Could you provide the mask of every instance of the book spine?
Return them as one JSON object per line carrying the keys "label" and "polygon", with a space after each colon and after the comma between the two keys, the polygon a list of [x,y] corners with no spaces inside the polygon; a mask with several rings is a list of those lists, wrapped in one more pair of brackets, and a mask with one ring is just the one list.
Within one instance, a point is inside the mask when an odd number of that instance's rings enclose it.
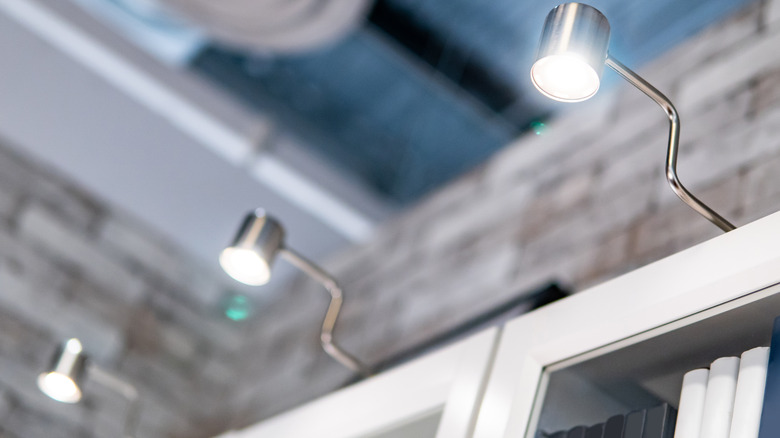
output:
{"label": "book spine", "polygon": [[709,369],[696,369],[685,374],[683,381],[675,430],[674,438],[699,438],[700,428],[701,428],[704,404],[709,376]]}
{"label": "book spine", "polygon": [[758,347],[742,353],[737,383],[731,429],[729,438],[758,438],[759,429],[763,404],[769,356],[769,347]]}
{"label": "book spine", "polygon": [[763,405],[759,433],[759,438],[777,438],[780,434],[780,392],[780,316],[774,320],[773,330],[768,363]]}
{"label": "book spine", "polygon": [[642,410],[643,411],[636,411],[629,413],[626,417],[623,438],[642,438],[642,433],[644,426],[645,419],[645,415],[646,411]]}
{"label": "book spine", "polygon": [[586,427],[584,426],[578,426],[569,430],[566,436],[566,438],[585,438]]}
{"label": "book spine", "polygon": [[600,423],[587,428],[585,435],[585,438],[603,438],[604,434],[604,423]]}
{"label": "book spine", "polygon": [[715,360],[711,365],[705,398],[700,437],[713,438],[728,438],[729,436],[734,406],[734,400],[738,375],[740,359],[736,357],[726,357]]}
{"label": "book spine", "polygon": [[676,411],[667,404],[662,404],[662,405],[652,408],[647,411],[644,429],[642,434],[642,438],[672,438],[674,427],[675,416]]}
{"label": "book spine", "polygon": [[624,429],[625,417],[622,415],[615,415],[607,420],[605,424],[603,438],[622,438]]}

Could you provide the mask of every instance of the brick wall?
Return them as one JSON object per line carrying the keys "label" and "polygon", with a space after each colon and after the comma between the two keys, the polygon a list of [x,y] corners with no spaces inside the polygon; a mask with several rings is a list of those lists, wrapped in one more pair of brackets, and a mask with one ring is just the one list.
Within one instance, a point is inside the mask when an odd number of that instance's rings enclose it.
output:
{"label": "brick wall", "polygon": [[[565,107],[566,113],[550,123],[543,136],[523,136],[483,166],[443,189],[382,229],[376,238],[331,260],[326,266],[342,280],[347,299],[338,335],[347,349],[373,363],[449,328],[512,297],[556,279],[576,292],[721,234],[719,230],[677,199],[664,180],[663,172],[668,124],[661,109],[638,91],[622,83],[589,102]],[[682,143],[678,166],[682,180],[695,194],[739,226],[780,209],[780,0],[757,2],[735,16],[697,35],[638,71],[675,101],[682,118]],[[244,372],[253,380],[237,393],[243,424],[255,421],[335,388],[348,379],[347,373],[317,349],[317,328],[328,301],[313,283],[301,278],[285,300],[278,300],[257,318],[252,343],[245,356]]]}
{"label": "brick wall", "polygon": [[[38,164],[0,147],[0,436],[17,438],[100,437],[119,436],[124,405],[119,397],[91,385],[84,404],[66,407],[39,394],[33,383],[55,345],[65,337],[79,336],[95,359],[139,386],[145,401],[140,437],[208,437],[231,425],[246,425],[328,392],[350,380],[350,374],[320,350],[317,333],[328,302],[327,294],[306,278],[299,278],[288,292],[267,304],[249,325],[230,325],[214,313],[214,303],[229,286],[221,283],[225,277],[195,263],[142,226]],[[342,281],[348,297],[337,333],[345,347],[372,364],[443,331],[516,295],[556,280],[578,291],[720,234],[719,230],[677,200],[662,178],[667,124],[661,109],[637,91],[621,84],[587,103],[569,105],[541,136],[523,136],[485,165],[447,186],[383,228],[375,238],[330,260],[326,265]],[[693,192],[739,226],[780,209],[780,19],[780,0],[765,0],[710,28],[639,71],[675,101],[682,117],[681,179]]]}
{"label": "brick wall", "polygon": [[36,163],[20,156],[8,148],[0,147],[0,434],[3,438],[120,437],[126,405],[121,397],[89,382],[83,403],[71,406],[50,400],[39,392],[34,382],[59,342],[73,336],[79,337],[96,362],[119,373],[138,387],[143,399],[139,437],[208,437],[226,428],[231,418],[230,399],[236,384],[236,359],[245,340],[245,327],[228,324],[214,314],[214,305],[225,288],[221,275],[214,275],[164,242],[148,230]]}

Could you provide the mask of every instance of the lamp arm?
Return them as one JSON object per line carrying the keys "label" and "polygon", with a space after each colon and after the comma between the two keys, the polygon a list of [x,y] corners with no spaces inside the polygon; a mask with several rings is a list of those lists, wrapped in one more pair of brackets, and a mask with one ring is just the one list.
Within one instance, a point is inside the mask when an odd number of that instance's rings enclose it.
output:
{"label": "lamp arm", "polygon": [[88,373],[89,377],[99,384],[113,391],[118,393],[128,400],[128,407],[126,411],[124,429],[124,438],[134,438],[136,433],[140,417],[141,401],[138,391],[133,385],[115,375],[90,362]]}
{"label": "lamp arm", "polygon": [[679,179],[677,172],[677,160],[680,132],[680,120],[676,109],[667,97],[640,76],[608,54],[606,64],[620,76],[653,100],[666,112],[670,123],[670,129],[666,163],[666,179],[676,195],[689,206],[725,232],[733,231],[736,227],[698,199],[683,186]]}
{"label": "lamp arm", "polygon": [[334,340],[334,329],[343,301],[343,291],[334,278],[311,261],[289,248],[280,248],[279,254],[296,267],[323,286],[330,294],[331,300],[324,319],[320,336],[321,344],[326,353],[346,367],[360,374],[365,377],[371,374],[369,367],[341,348]]}

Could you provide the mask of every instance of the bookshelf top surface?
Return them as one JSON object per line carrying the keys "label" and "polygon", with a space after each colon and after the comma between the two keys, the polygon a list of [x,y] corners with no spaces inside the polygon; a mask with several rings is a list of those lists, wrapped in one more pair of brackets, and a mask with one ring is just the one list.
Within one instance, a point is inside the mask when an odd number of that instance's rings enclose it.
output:
{"label": "bookshelf top surface", "polygon": [[[491,414],[479,417],[474,438],[524,437],[537,401],[536,392],[542,382],[545,368],[581,355],[609,346],[725,304],[778,283],[780,279],[780,213],[779,212],[661,260],[515,319],[506,325],[481,410]],[[685,343],[678,347],[685,351]]]}

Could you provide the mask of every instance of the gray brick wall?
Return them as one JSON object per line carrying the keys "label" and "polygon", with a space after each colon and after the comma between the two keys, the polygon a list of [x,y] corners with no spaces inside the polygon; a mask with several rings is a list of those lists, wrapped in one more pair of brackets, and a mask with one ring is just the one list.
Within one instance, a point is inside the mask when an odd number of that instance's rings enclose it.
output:
{"label": "gray brick wall", "polygon": [[246,326],[226,323],[214,310],[224,290],[233,286],[213,267],[203,267],[147,229],[39,164],[4,146],[0,146],[0,435],[4,438],[104,438],[121,435],[126,401],[112,392],[88,382],[84,403],[71,406],[52,401],[38,391],[35,382],[57,344],[68,337],[78,336],[96,362],[119,373],[138,387],[143,399],[139,437],[210,437],[225,429],[231,420],[240,361],[235,360],[246,340]]}
{"label": "gray brick wall", "polygon": [[[589,102],[562,107],[564,113],[550,123],[543,136],[523,136],[483,166],[436,193],[382,229],[377,237],[330,260],[326,266],[342,280],[347,299],[338,335],[347,349],[374,363],[517,295],[556,279],[577,292],[722,233],[678,200],[662,177],[668,125],[662,110],[638,91],[622,83]],[[682,118],[682,146],[679,162],[680,178],[693,192],[739,226],[780,209],[780,39],[780,0],[759,1],[726,21],[713,26],[638,71],[675,101]],[[252,422],[329,391],[347,381],[349,375],[316,348],[316,332],[326,305],[323,294],[310,282],[301,278],[289,292],[288,300],[273,303],[257,317],[243,372],[257,382],[240,390],[241,422]]]}
{"label": "gray brick wall", "polygon": [[[231,325],[214,313],[214,304],[225,290],[234,287],[210,267],[201,266],[149,230],[39,164],[0,146],[0,436],[17,438],[118,437],[125,403],[114,394],[90,385],[85,403],[71,407],[48,400],[33,385],[52,348],[65,337],[79,336],[97,361],[119,372],[139,387],[145,401],[140,437],[207,437],[229,427],[249,424],[326,393],[350,381],[353,376],[320,350],[317,333],[328,302],[327,294],[306,278],[298,278],[288,292],[267,302],[249,324]],[[345,286],[347,300],[337,333],[345,347],[372,364],[443,331],[514,296],[555,280],[578,291],[720,234],[719,230],[677,200],[663,180],[666,124],[662,111],[639,92],[622,84],[588,102],[565,107],[543,135],[522,137],[487,163],[439,191],[387,225],[371,241],[336,256],[325,265]],[[639,71],[676,101],[682,120],[681,178],[696,194],[739,226],[780,209],[780,22],[780,0],[764,0],[696,36]]]}

